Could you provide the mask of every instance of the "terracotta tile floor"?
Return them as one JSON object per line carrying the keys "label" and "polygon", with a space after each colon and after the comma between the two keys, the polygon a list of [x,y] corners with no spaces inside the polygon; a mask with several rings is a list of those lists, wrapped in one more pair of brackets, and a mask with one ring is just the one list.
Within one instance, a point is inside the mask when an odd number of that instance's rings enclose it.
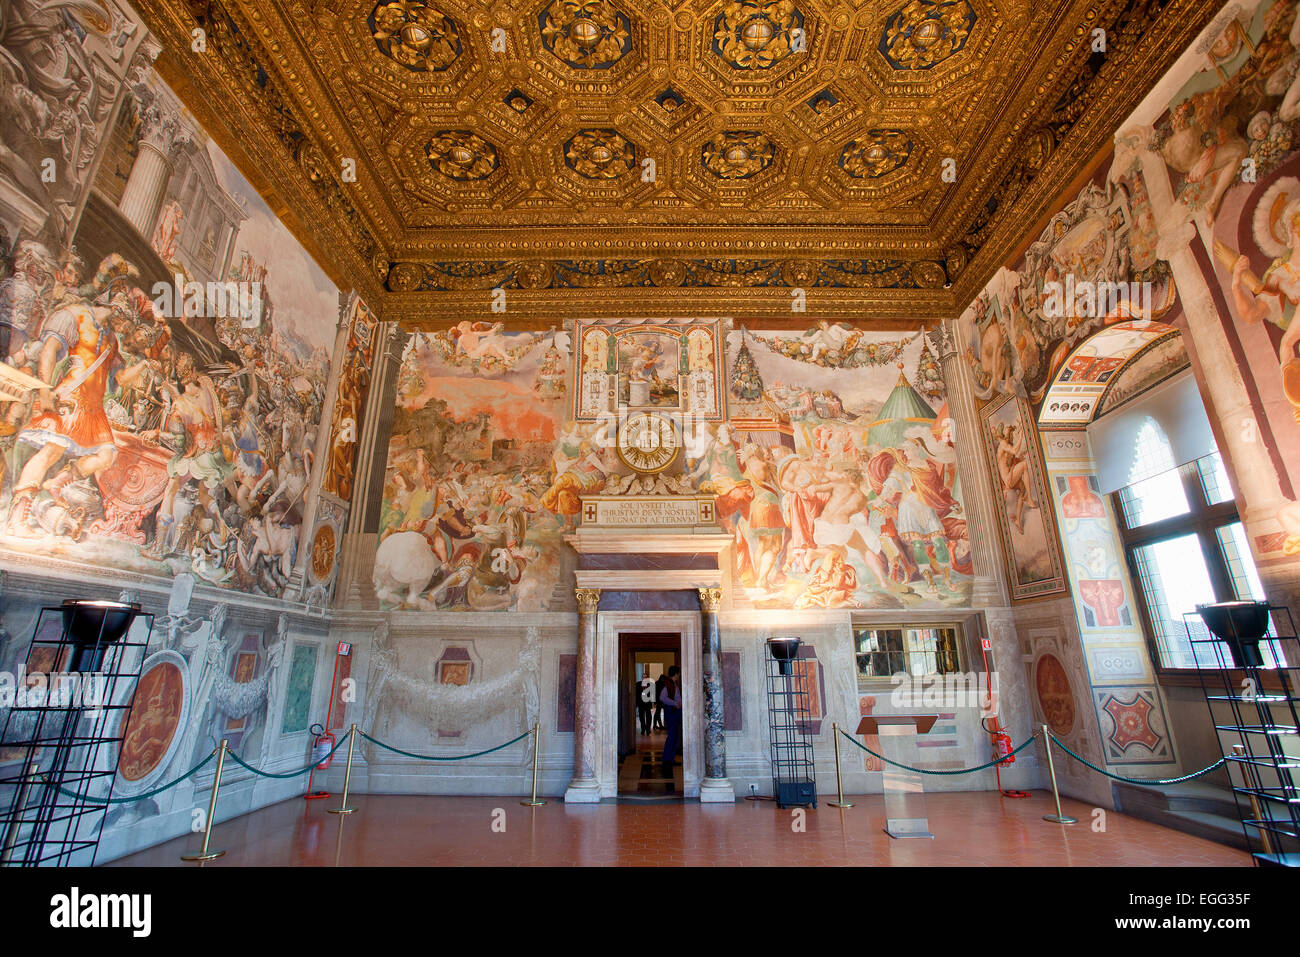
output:
{"label": "terracotta tile floor", "polygon": [[[846,865],[1249,866],[1249,858],[1242,852],[1110,811],[1104,834],[1090,830],[1091,806],[1066,800],[1064,812],[1080,818],[1081,824],[1065,827],[1040,820],[1052,808],[1049,795],[1037,791],[1031,800],[1002,799],[990,791],[926,795],[933,839],[895,840],[882,833],[883,807],[880,795],[854,796],[855,808],[843,810],[822,806],[806,813],[806,833],[792,831],[792,813],[769,802],[740,801],[734,806],[686,804],[567,806],[556,800],[534,810],[520,806],[518,798],[355,795],[350,800],[360,810],[346,818],[326,813],[338,800],[288,801],[215,826],[212,846],[229,852],[212,865],[378,866],[463,865],[659,865],[798,866]],[[116,865],[182,865],[179,854],[198,848],[199,836],[188,835],[112,863]],[[506,833],[492,831],[493,809],[505,809]]]}

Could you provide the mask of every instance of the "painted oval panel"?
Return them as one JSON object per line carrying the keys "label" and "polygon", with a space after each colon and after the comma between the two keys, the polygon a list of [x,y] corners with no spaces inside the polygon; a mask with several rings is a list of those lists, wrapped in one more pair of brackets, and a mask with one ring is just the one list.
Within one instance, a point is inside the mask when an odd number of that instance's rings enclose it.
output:
{"label": "painted oval panel", "polygon": [[1053,654],[1043,654],[1036,665],[1035,674],[1035,684],[1040,705],[1049,725],[1054,732],[1061,735],[1068,734],[1073,728],[1075,721],[1075,709],[1072,689],[1067,675],[1060,661]]}
{"label": "painted oval panel", "polygon": [[183,676],[180,669],[171,661],[160,661],[141,676],[133,699],[127,731],[122,744],[117,773],[127,782],[139,781],[155,770],[166,755],[179,726],[184,700]]}

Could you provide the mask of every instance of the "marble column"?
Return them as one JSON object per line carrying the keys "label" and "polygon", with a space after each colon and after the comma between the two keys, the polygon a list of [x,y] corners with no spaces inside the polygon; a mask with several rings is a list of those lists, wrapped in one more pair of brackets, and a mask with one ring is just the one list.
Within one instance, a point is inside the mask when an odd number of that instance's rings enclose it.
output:
{"label": "marble column", "polygon": [[173,170],[173,160],[189,141],[189,135],[179,116],[164,104],[155,102],[142,111],[137,155],[118,206],[125,218],[150,242]]}
{"label": "marble column", "polygon": [[596,715],[597,699],[596,668],[597,616],[601,593],[599,589],[577,588],[575,592],[578,608],[578,645],[575,702],[573,777],[565,793],[565,803],[598,803],[600,799],[599,784],[596,775]]}
{"label": "marble column", "polygon": [[1008,595],[1000,541],[999,523],[993,496],[994,481],[984,452],[982,435],[974,398],[970,371],[961,360],[957,346],[957,320],[938,324],[935,337],[941,363],[949,411],[953,422],[955,447],[963,513],[966,520],[975,578],[972,593],[972,608],[1008,606]]}
{"label": "marble column", "polygon": [[703,711],[704,721],[703,742],[704,776],[700,786],[700,802],[705,803],[735,803],[734,788],[727,779],[725,745],[723,694],[718,614],[721,597],[721,588],[698,588],[701,608]]}

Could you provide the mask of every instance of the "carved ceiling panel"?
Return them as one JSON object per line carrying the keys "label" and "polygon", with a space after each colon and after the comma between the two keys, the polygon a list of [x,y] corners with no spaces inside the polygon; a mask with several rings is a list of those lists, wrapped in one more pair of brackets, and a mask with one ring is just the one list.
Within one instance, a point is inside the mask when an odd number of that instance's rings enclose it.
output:
{"label": "carved ceiling panel", "polygon": [[[340,247],[336,267],[388,318],[425,318],[485,310],[493,287],[555,291],[554,314],[573,311],[569,290],[600,288],[623,294],[632,310],[672,290],[672,303],[712,305],[728,294],[729,312],[788,313],[791,287],[824,290],[829,313],[922,318],[949,314],[984,281],[1028,226],[1104,145],[1108,136],[1215,11],[1193,0],[856,0],[535,0],[513,4],[449,0],[141,0],[136,4],[165,45],[160,67],[182,80],[188,103],[224,145],[233,141],[321,248]],[[197,26],[213,35],[205,52],[192,53],[187,40]],[[1107,30],[1106,54],[1090,47],[1094,29]],[[356,161],[355,183],[338,174],[347,158]]]}

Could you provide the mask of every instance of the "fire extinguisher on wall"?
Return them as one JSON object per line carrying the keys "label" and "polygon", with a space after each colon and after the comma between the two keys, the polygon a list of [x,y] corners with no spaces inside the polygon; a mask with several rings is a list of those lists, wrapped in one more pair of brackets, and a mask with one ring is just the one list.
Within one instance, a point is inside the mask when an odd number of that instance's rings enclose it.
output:
{"label": "fire extinguisher on wall", "polygon": [[[986,717],[981,718],[981,725],[990,736],[993,749],[994,759],[998,762],[994,767],[999,792],[1002,796],[1012,798],[1030,798],[1030,793],[1022,790],[1005,788],[1001,785],[1000,769],[1015,762],[1014,750],[1010,736],[1002,725],[996,711]],[[991,642],[987,637],[981,637],[981,648],[985,671],[986,688],[992,705],[993,684],[988,659]]]}
{"label": "fire extinguisher on wall", "polygon": [[322,790],[318,791],[311,791],[311,778],[316,770],[326,770],[332,762],[332,751],[335,745],[335,738],[321,724],[315,723],[309,729],[314,738],[311,756],[312,763],[325,760],[311,771],[309,775],[308,791],[304,796],[307,800],[322,798],[330,796],[330,792]]}

